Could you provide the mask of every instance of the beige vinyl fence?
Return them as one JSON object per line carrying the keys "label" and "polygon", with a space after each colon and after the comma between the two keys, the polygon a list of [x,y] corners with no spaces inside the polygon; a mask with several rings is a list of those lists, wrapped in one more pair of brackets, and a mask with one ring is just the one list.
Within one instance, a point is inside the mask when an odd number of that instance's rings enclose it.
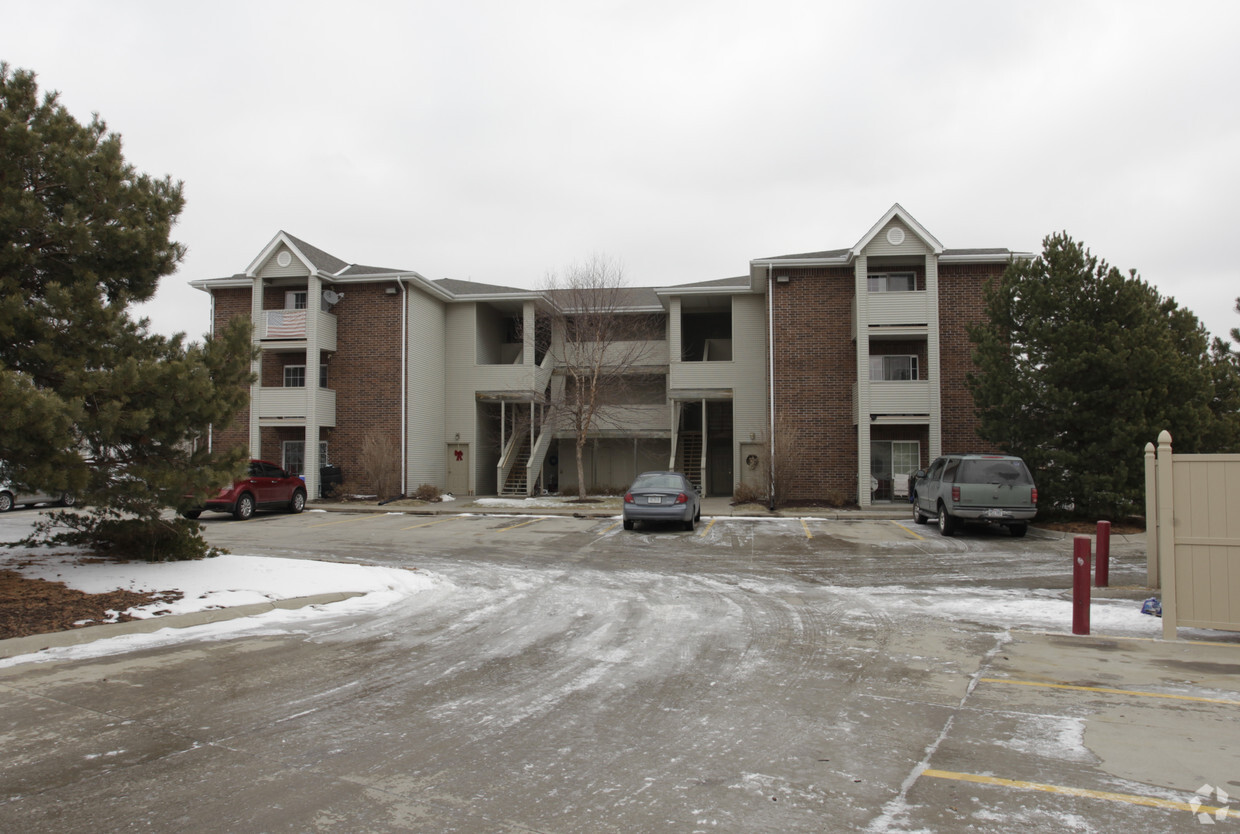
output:
{"label": "beige vinyl fence", "polygon": [[1166,430],[1159,434],[1157,450],[1152,443],[1145,446],[1148,566],[1150,587],[1162,586],[1163,638],[1174,641],[1178,627],[1240,631],[1240,454],[1173,454],[1170,434]]}

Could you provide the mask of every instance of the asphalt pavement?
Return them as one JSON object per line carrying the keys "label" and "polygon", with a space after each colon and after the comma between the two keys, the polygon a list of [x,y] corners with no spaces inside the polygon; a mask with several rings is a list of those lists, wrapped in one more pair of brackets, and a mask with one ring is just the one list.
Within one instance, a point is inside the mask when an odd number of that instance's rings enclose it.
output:
{"label": "asphalt pavement", "polygon": [[[526,519],[448,514],[420,521],[387,512],[263,516],[251,522],[207,520],[207,539],[238,552],[415,567],[442,580],[404,605],[367,617],[325,615],[292,632],[195,641],[125,655],[1,668],[0,831],[428,831],[461,832],[1194,830],[1231,806],[1226,792],[1238,784],[1240,645],[1223,633],[1175,641],[1002,626],[1003,606],[1063,600],[1071,542],[974,530],[950,540],[894,518],[727,518],[705,506],[699,531],[619,531],[613,518],[537,509]],[[1112,593],[1141,597],[1145,547],[1137,537],[1113,542]]]}

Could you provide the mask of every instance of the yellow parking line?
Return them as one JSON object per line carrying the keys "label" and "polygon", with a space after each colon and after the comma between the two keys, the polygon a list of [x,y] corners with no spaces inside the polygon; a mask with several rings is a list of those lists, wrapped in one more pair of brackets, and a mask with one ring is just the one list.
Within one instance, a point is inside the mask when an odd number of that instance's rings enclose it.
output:
{"label": "yellow parking line", "polygon": [[714,525],[718,519],[717,517],[711,519],[711,520],[698,536],[703,538],[710,530]]}
{"label": "yellow parking line", "polygon": [[327,522],[308,526],[312,528],[341,524],[374,519],[375,518],[384,517],[388,513],[368,513],[337,521]]}
{"label": "yellow parking line", "polygon": [[429,522],[422,523],[402,528],[402,530],[409,530],[457,520],[463,517],[458,515]]}
{"label": "yellow parking line", "polygon": [[496,532],[502,532],[533,524],[545,520],[550,517],[538,517],[531,520],[500,529]]}
{"label": "yellow parking line", "polygon": [[616,522],[608,527],[601,531],[598,535],[600,537],[615,529],[621,525],[621,522]]}
{"label": "yellow parking line", "polygon": [[812,539],[813,537],[806,522],[804,518],[799,519],[804,531],[805,535],[807,539]]}
{"label": "yellow parking line", "polygon": [[1240,701],[1192,696],[1098,687],[1053,683],[993,678],[981,678],[978,682],[1006,684],[1024,686],[1093,692],[1132,696],[1190,701],[1208,703],[1214,703],[1240,706]]}
{"label": "yellow parking line", "polygon": [[924,537],[912,530],[906,527],[901,522],[892,521],[891,523],[896,526],[903,530],[909,534],[920,540],[924,540]]}
{"label": "yellow parking line", "polygon": [[[964,773],[926,769],[922,775],[935,778],[1038,791],[1062,795],[1106,800],[1169,810],[1181,810],[1195,813],[1218,814],[1219,808],[1202,805],[1195,807],[1188,803],[1146,796],[1125,794],[1014,780]],[[1226,809],[1227,816],[1240,816],[1240,812]]]}

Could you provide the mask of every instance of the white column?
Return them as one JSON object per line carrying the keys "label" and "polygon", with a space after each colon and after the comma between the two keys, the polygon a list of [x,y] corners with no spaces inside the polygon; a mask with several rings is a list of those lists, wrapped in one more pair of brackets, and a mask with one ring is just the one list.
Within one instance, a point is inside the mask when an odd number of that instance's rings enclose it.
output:
{"label": "white column", "polygon": [[[321,357],[319,342],[319,316],[321,309],[321,279],[312,272],[307,283],[306,336],[306,370],[305,374],[306,414],[304,441],[304,476],[308,498],[312,500],[319,497],[319,440],[320,432],[317,405],[320,394],[319,383],[319,368]],[[381,500],[391,496],[380,496]]]}
{"label": "white column", "polygon": [[942,441],[941,376],[937,256],[929,252],[925,257],[927,304],[927,374],[929,401],[928,461],[932,461],[943,454]]}
{"label": "white column", "polygon": [[869,362],[868,257],[862,254],[855,261],[855,301],[857,336],[856,341],[857,419],[858,468],[857,475],[859,506],[870,506],[872,502],[871,481],[871,432]]}
{"label": "white column", "polygon": [[[249,420],[249,455],[253,458],[262,458],[261,435],[259,423],[259,413],[261,401],[262,373],[262,363],[263,355],[261,349],[251,363],[251,370],[254,375],[254,381],[251,386]],[[266,329],[263,308],[264,282],[262,278],[257,276],[253,279],[251,316],[252,326],[252,343],[257,347],[261,348],[262,337]]]}

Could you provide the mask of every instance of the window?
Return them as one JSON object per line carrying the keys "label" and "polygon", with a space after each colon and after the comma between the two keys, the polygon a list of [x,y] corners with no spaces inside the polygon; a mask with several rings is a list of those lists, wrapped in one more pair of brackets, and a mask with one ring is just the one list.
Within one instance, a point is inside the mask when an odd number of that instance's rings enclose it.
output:
{"label": "window", "polygon": [[286,291],[285,296],[285,309],[307,309],[308,291]]}
{"label": "window", "polygon": [[[300,476],[305,474],[304,447],[304,441],[283,441],[282,446],[283,465],[288,474],[295,476]],[[320,468],[329,464],[328,451],[328,445],[326,441],[319,441],[319,464]]]}
{"label": "window", "polygon": [[[304,365],[288,365],[284,367],[284,387],[305,387],[306,383],[306,371]],[[327,365],[324,363],[319,365],[319,388],[327,388]]]}
{"label": "window", "polygon": [[914,355],[885,355],[885,356],[870,356],[870,381],[914,381],[918,379],[918,357]]}
{"label": "window", "polygon": [[868,291],[872,293],[889,292],[911,292],[916,290],[916,281],[913,273],[884,273],[868,275]]}

